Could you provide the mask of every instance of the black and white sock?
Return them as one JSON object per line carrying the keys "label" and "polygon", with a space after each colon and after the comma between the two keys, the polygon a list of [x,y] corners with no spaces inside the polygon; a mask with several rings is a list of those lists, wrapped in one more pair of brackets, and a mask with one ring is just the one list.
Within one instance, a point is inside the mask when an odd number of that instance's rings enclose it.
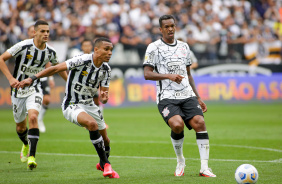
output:
{"label": "black and white sock", "polygon": [[28,143],[27,135],[28,133],[28,128],[22,133],[17,132],[18,136],[24,144],[25,145],[29,144]]}
{"label": "black and white sock", "polygon": [[175,132],[171,131],[171,139],[173,146],[175,152],[177,157],[177,162],[185,162],[185,159],[183,155],[183,146],[184,138],[184,134],[183,130],[180,134],[173,133]]}
{"label": "black and white sock", "polygon": [[33,156],[35,157],[37,146],[37,145],[39,138],[39,129],[37,128],[31,128],[33,129],[29,129],[28,132],[28,136],[27,136],[29,145],[30,153],[29,151],[29,156]]}
{"label": "black and white sock", "polygon": [[100,159],[100,164],[103,169],[105,163],[110,163],[107,158],[104,148],[104,144],[103,139],[98,130],[94,131],[89,131],[91,141],[95,148],[97,152]]}
{"label": "black and white sock", "polygon": [[207,131],[200,131],[202,132],[197,132],[196,135],[197,142],[199,150],[201,162],[201,170],[204,170],[208,168],[209,151],[209,137]]}

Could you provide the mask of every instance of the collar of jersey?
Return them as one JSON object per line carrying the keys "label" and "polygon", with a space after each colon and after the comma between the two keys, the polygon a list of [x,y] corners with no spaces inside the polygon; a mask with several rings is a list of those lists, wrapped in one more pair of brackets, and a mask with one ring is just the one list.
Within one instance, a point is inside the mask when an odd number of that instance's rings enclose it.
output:
{"label": "collar of jersey", "polygon": [[177,44],[177,40],[175,40],[175,44],[170,44],[166,43],[161,37],[161,41],[167,45],[170,46],[176,46]]}

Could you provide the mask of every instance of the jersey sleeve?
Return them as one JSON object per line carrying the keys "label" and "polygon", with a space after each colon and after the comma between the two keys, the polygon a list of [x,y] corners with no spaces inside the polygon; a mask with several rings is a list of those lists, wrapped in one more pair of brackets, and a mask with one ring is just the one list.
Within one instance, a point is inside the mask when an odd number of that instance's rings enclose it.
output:
{"label": "jersey sleeve", "polygon": [[189,47],[187,43],[185,44],[187,47],[187,56],[185,62],[186,66],[190,66],[192,63],[191,56],[191,52]]}
{"label": "jersey sleeve", "polygon": [[6,51],[11,54],[13,57],[17,57],[21,52],[22,51],[26,48],[23,47],[26,45],[26,41],[22,41],[14,45]]}
{"label": "jersey sleeve", "polygon": [[155,66],[155,53],[157,49],[157,47],[152,43],[150,44],[149,44],[146,50],[143,64],[143,68],[145,66],[150,66],[154,68]]}
{"label": "jersey sleeve", "polygon": [[106,68],[106,74],[103,80],[101,81],[100,86],[105,87],[109,87],[110,82],[111,78],[111,69],[109,65],[108,65],[104,68]]}
{"label": "jersey sleeve", "polygon": [[53,56],[51,60],[49,61],[53,64],[51,65],[57,65],[59,63],[58,58],[56,52],[51,53],[53,54]]}
{"label": "jersey sleeve", "polygon": [[85,62],[89,63],[87,61],[83,60],[82,56],[84,55],[82,55],[80,56],[74,57],[65,61],[67,66],[67,70],[72,70],[76,68],[80,68],[80,67],[85,65]]}

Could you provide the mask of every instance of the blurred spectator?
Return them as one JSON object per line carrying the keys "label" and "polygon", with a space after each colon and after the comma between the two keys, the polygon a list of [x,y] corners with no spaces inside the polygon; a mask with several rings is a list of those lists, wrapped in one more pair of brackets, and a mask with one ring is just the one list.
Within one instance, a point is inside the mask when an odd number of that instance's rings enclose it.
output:
{"label": "blurred spectator", "polygon": [[[265,53],[271,54],[276,53],[279,49],[279,57],[281,57],[281,42],[278,41],[282,36],[282,1],[272,0],[168,0],[87,0],[83,1],[77,0],[72,1],[62,0],[0,0],[0,52],[3,52],[16,42],[27,38],[27,28],[39,19],[43,19],[47,21],[52,28],[50,34],[51,41],[63,41],[69,44],[69,49],[79,49],[81,41],[85,39],[94,40],[96,37],[103,36],[110,38],[113,43],[119,47],[118,52],[126,52],[118,54],[121,56],[127,56],[119,59],[124,60],[123,64],[135,64],[143,59],[144,49],[150,42],[156,40],[160,37],[160,33],[158,23],[158,17],[167,14],[173,14],[177,20],[177,26],[176,36],[186,40],[198,59],[200,63],[217,63],[218,59],[224,62],[240,62],[245,59],[249,62],[249,46],[253,44],[252,50],[259,49],[255,53],[259,53],[264,49],[269,51]],[[254,35],[254,27],[260,30],[258,34],[261,39]],[[257,59],[257,63],[264,61],[268,56],[262,59],[261,54]],[[129,58],[132,54],[137,57],[138,62]],[[277,63],[277,61],[267,59],[268,63]],[[270,49],[275,50],[269,52]]]}

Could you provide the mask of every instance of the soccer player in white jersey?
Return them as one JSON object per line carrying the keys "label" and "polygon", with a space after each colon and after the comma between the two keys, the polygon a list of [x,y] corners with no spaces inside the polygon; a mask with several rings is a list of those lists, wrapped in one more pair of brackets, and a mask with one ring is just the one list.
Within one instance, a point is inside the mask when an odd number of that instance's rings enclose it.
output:
{"label": "soccer player in white jersey", "polygon": [[99,107],[94,104],[93,97],[99,88],[100,90],[100,100],[103,104],[107,103],[109,97],[108,95],[109,85],[111,77],[111,70],[108,64],[112,54],[113,45],[109,39],[101,37],[97,39],[94,44],[94,54],[85,54],[77,56],[55,66],[50,67],[23,81],[17,85],[17,88],[22,88],[31,84],[36,79],[52,75],[58,72],[69,70],[68,79],[66,85],[65,96],[62,105],[63,116],[69,121],[79,126],[85,127],[89,131],[90,139],[96,150],[100,159],[99,166],[99,170],[103,170],[103,177],[119,178],[119,175],[112,168],[106,154],[104,147],[104,142],[99,130],[106,130],[104,119],[100,112]]}
{"label": "soccer player in white jersey", "polygon": [[[47,79],[47,77],[41,78],[41,86],[43,94],[43,99],[41,108],[39,112],[38,119],[38,126],[39,130],[41,133],[45,133],[46,132],[46,128],[43,120],[45,115],[48,108],[48,106],[51,100],[50,92],[50,88],[53,88],[55,85],[54,77],[52,76],[48,77]],[[33,38],[34,38],[34,25],[33,25],[29,27],[28,28],[27,34],[30,39]],[[46,67],[50,67],[51,65],[52,64],[48,63],[47,62]]]}
{"label": "soccer player in white jersey", "polygon": [[[42,20],[40,20],[35,23],[34,39],[27,39],[16,44],[9,49],[0,56],[0,68],[10,83],[11,89],[11,98],[12,102],[14,119],[16,123],[16,131],[23,144],[21,152],[21,162],[27,162],[28,169],[36,168],[37,164],[35,161],[35,156],[37,145],[39,139],[38,118],[38,114],[40,110],[43,96],[40,81],[35,79],[30,86],[25,88],[17,89],[16,86],[21,81],[36,74],[45,68],[45,65],[50,62],[55,65],[58,64],[57,57],[55,50],[47,44],[49,36],[49,26],[47,22]],[[10,72],[5,62],[12,57],[15,57],[15,66],[13,76]],[[67,81],[67,76],[66,72],[61,72],[60,75]],[[26,117],[28,113],[28,117],[29,129],[27,128]]]}
{"label": "soccer player in white jersey", "polygon": [[[88,39],[84,39],[81,43],[81,46],[82,54],[89,54],[93,53],[93,45],[92,41]],[[100,105],[99,98],[99,94],[98,92],[94,95],[93,99],[96,106],[97,105],[100,109],[100,110],[103,115],[103,107],[104,106]],[[106,128],[108,128],[108,126],[106,123]]]}
{"label": "soccer player in white jersey", "polygon": [[195,84],[190,72],[190,66],[192,63],[190,57],[190,50],[187,43],[174,39],[175,29],[175,18],[171,15],[162,15],[159,19],[160,30],[162,34],[162,38],[148,45],[143,65],[144,69],[144,76],[146,80],[151,80],[156,81],[157,89],[157,102],[159,111],[166,123],[171,129],[171,139],[177,158],[177,166],[175,172],[175,176],[184,176],[185,160],[183,155],[184,125],[189,129],[194,129],[196,133],[196,138],[199,150],[201,162],[200,176],[211,177],[216,177],[208,167],[209,151],[209,139],[203,115],[203,112],[207,112],[207,107],[197,92]]}

